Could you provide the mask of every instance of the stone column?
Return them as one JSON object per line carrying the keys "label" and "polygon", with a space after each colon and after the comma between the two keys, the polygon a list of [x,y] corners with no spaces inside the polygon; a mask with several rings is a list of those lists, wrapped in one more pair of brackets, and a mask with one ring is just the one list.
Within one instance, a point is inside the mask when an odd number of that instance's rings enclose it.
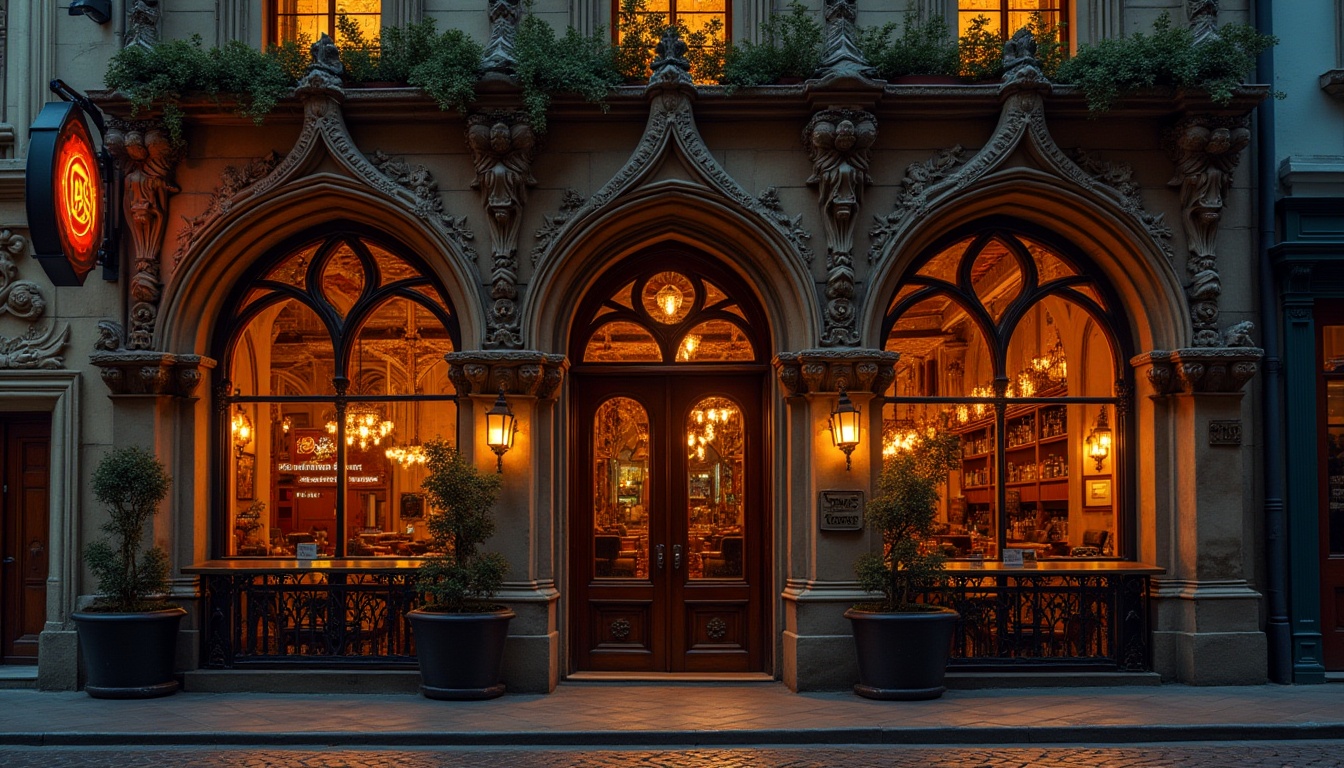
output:
{"label": "stone column", "polygon": [[[773,362],[786,400],[787,416],[784,466],[789,468],[782,491],[787,501],[787,515],[778,541],[784,542],[784,565],[782,669],[785,683],[795,691],[845,689],[857,680],[857,662],[850,628],[842,613],[867,596],[857,588],[852,566],[856,558],[874,545],[867,530],[820,530],[824,521],[819,510],[822,493],[870,495],[880,466],[882,412],[881,397],[893,380],[897,353],[863,349],[818,349],[778,355]],[[847,471],[845,457],[832,443],[828,421],[842,387],[863,415],[862,441],[851,457],[852,467]]]}
{"label": "stone column", "polygon": [[1167,572],[1153,581],[1156,621],[1153,641],[1154,669],[1167,678],[1200,685],[1255,684],[1267,681],[1266,639],[1259,622],[1260,594],[1249,586],[1250,559],[1244,547],[1251,505],[1243,475],[1246,460],[1243,442],[1243,386],[1256,372],[1263,351],[1253,347],[1198,348],[1148,352],[1130,361],[1147,377],[1165,423],[1152,425],[1168,434],[1170,508],[1159,508],[1155,523],[1159,534],[1158,559]]}
{"label": "stone column", "polygon": [[115,349],[116,329],[111,323],[104,322],[99,348],[89,359],[98,367],[112,403],[112,448],[139,446],[151,451],[163,462],[174,481],[166,503],[152,521],[151,543],[168,551],[172,569],[170,579],[171,597],[189,610],[178,637],[177,670],[198,668],[201,620],[196,602],[200,597],[198,577],[182,575],[180,569],[204,555],[210,515],[208,471],[202,467],[200,446],[209,444],[197,436],[208,432],[210,412],[200,407],[196,393],[202,380],[217,363],[207,356]]}
{"label": "stone column", "polygon": [[483,415],[503,393],[518,422],[513,448],[502,457],[503,488],[497,507],[497,534],[485,545],[488,550],[501,552],[510,562],[509,576],[498,598],[516,611],[505,652],[503,678],[510,691],[548,693],[558,685],[561,667],[556,554],[565,509],[551,449],[556,444],[557,420],[555,400],[568,364],[564,356],[533,351],[483,351],[448,353],[449,374],[458,395],[458,447],[484,471],[495,471],[497,457],[485,443]]}

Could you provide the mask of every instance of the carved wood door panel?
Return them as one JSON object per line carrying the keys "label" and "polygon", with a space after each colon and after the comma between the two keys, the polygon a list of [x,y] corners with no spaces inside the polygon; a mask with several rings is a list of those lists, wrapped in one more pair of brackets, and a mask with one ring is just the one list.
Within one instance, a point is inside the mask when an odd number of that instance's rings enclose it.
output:
{"label": "carved wood door panel", "polygon": [[50,416],[43,414],[8,414],[0,419],[0,469],[3,475],[3,521],[0,525],[0,658],[5,663],[37,663],[38,638],[45,620],[48,561],[48,509],[50,446]]}
{"label": "carved wood door panel", "polygon": [[617,376],[576,376],[570,548],[575,599],[571,620],[575,669],[636,672],[760,671],[763,665],[766,526],[762,469],[764,381],[760,375],[646,373]]}

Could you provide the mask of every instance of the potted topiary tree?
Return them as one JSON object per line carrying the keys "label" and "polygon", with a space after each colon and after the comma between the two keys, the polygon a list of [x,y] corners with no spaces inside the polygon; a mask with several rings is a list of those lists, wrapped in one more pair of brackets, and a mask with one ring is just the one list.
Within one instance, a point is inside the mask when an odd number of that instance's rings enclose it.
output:
{"label": "potted topiary tree", "polygon": [[91,479],[94,498],[109,509],[110,518],[101,528],[110,538],[94,541],[84,550],[84,562],[97,578],[99,595],[88,608],[72,614],[87,672],[86,693],[96,698],[146,698],[172,694],[180,687],[173,674],[178,627],[185,610],[167,603],[169,563],[167,553],[158,546],[142,552],[146,527],[167,494],[171,481],[163,465],[147,450],[137,447],[114,449],[99,462]]}
{"label": "potted topiary tree", "polygon": [[481,473],[464,454],[440,439],[425,444],[427,476],[421,485],[431,509],[426,521],[432,548],[417,573],[417,584],[423,597],[423,607],[408,614],[413,630],[422,677],[421,692],[428,698],[457,700],[495,698],[505,691],[500,679],[504,646],[513,610],[491,603],[509,567],[501,554],[479,552],[480,545],[496,531],[492,511],[500,490],[499,475]]}
{"label": "potted topiary tree", "polygon": [[881,601],[856,605],[844,614],[851,621],[857,648],[860,680],[853,690],[861,696],[878,699],[915,700],[938,698],[945,690],[943,683],[951,637],[958,614],[952,610],[916,601],[921,589],[936,585],[944,568],[943,554],[927,545],[934,533],[939,489],[959,459],[960,442],[956,434],[934,433],[912,448],[885,458],[876,494],[866,507],[867,524],[881,535],[882,551],[865,554],[856,562],[856,573],[862,589],[883,595]]}

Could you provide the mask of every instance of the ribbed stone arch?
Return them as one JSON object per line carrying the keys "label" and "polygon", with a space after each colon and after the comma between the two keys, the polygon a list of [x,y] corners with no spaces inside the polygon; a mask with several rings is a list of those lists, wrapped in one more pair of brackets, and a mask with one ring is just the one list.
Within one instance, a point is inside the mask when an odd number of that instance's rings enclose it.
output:
{"label": "ribbed stone arch", "polygon": [[883,349],[882,318],[904,272],[937,238],[974,220],[992,216],[1010,217],[1047,229],[1076,246],[1108,280],[1121,300],[1136,350],[1182,348],[1190,343],[1192,329],[1181,282],[1167,254],[1149,234],[1133,224],[1133,219],[1103,200],[1087,198],[1060,184],[1060,179],[1042,171],[1019,167],[989,176],[964,193],[949,199],[929,211],[876,264],[861,312],[861,329],[867,346]]}
{"label": "ribbed stone arch", "polygon": [[664,182],[612,205],[591,221],[573,231],[551,251],[554,256],[539,266],[522,312],[525,337],[534,339],[539,349],[560,352],[566,350],[574,311],[589,288],[607,267],[642,249],[661,242],[681,242],[717,258],[753,287],[770,323],[772,353],[816,346],[821,317],[813,279],[795,258],[788,258],[791,246],[759,222],[706,195],[702,188],[681,182]]}
{"label": "ribbed stone arch", "polygon": [[229,286],[233,285],[253,263],[282,242],[298,234],[319,228],[325,222],[349,222],[378,230],[420,256],[443,287],[459,320],[464,348],[478,348],[484,331],[482,298],[474,271],[454,244],[408,210],[389,204],[378,193],[346,177],[332,175],[305,177],[302,185],[287,186],[232,210],[213,234],[184,255],[164,291],[159,332],[162,348],[181,352],[205,350]]}

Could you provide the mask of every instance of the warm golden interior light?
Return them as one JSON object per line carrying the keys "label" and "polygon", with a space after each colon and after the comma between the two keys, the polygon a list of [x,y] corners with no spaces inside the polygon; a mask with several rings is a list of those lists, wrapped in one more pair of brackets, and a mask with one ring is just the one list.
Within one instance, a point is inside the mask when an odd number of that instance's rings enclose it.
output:
{"label": "warm golden interior light", "polygon": [[655,294],[655,300],[660,309],[668,319],[672,318],[676,315],[682,304],[683,298],[681,290],[669,282]]}

